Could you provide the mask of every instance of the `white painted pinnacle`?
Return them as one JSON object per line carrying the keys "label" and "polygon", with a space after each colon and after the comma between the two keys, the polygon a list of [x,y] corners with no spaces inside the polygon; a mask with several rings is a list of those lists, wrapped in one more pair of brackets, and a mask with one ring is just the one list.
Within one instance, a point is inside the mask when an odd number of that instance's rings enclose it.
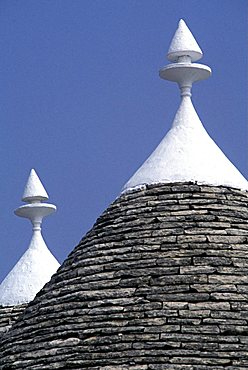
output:
{"label": "white painted pinnacle", "polygon": [[56,259],[51,253],[47,247],[45,242],[40,233],[35,232],[31,240],[27,250],[19,260],[14,267],[0,285],[0,305],[5,306],[12,306],[29,302],[34,299],[35,296],[50,279],[52,275],[56,272],[60,265]]}
{"label": "white painted pinnacle", "polygon": [[25,187],[22,199],[25,202],[37,201],[46,200],[49,198],[47,193],[37,174],[34,169],[32,169]]}
{"label": "white painted pinnacle", "polygon": [[40,180],[34,170],[32,170],[29,177],[24,193],[23,200],[30,203],[19,207],[14,213],[21,217],[29,218],[33,226],[33,235],[31,241],[27,250],[0,285],[0,305],[7,306],[11,306],[24,303],[31,301],[44,285],[49,281],[51,277],[57,270],[60,264],[48,249],[42,235],[41,230],[42,218],[56,211],[56,206],[51,204],[40,202],[44,199],[48,198],[47,194]]}
{"label": "white painted pinnacle", "polygon": [[215,185],[223,185],[248,190],[248,182],[228,159],[211,138],[206,131],[201,122],[192,104],[190,97],[183,97],[180,107],[176,114],[172,127],[154,151],[144,163],[124,186],[123,192],[146,184],[161,183],[192,182],[200,184]]}
{"label": "white painted pinnacle", "polygon": [[169,49],[167,56],[169,61],[174,62],[178,61],[178,58],[185,56],[189,56],[192,62],[196,61],[202,58],[203,54],[199,46],[191,32],[182,18],[179,22],[178,27],[172,40]]}
{"label": "white painted pinnacle", "polygon": [[[146,184],[188,182],[219,186],[219,185],[228,186],[244,190],[248,190],[248,182],[229,160],[211,138],[204,128],[193,106],[191,99],[191,87],[194,82],[208,78],[211,74],[211,69],[207,66],[200,64],[192,63],[192,60],[197,60],[195,55],[190,52],[198,53],[198,58],[201,52],[191,33],[183,21],[180,21],[178,29],[173,39],[168,55],[169,59],[176,62],[166,66],[160,70],[160,77],[167,80],[177,82],[180,88],[182,100],[173,122],[172,127],[155,150],[124,186],[122,192],[141,187]],[[182,60],[177,58],[187,56],[186,51],[191,58]]]}

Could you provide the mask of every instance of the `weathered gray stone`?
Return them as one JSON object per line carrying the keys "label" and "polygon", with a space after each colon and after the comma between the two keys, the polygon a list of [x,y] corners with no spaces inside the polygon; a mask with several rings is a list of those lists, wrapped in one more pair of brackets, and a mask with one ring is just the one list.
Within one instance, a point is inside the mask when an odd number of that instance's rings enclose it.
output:
{"label": "weathered gray stone", "polygon": [[215,324],[211,325],[203,325],[199,326],[187,325],[182,325],[181,333],[188,333],[197,334],[201,333],[208,334],[216,334],[220,332],[219,326]]}
{"label": "weathered gray stone", "polygon": [[207,238],[206,236],[202,235],[192,235],[188,236],[190,235],[180,236],[180,234],[177,238],[178,243],[193,243],[191,242],[195,243],[206,242]]}
{"label": "weathered gray stone", "polygon": [[215,266],[223,266],[230,265],[232,264],[232,260],[231,258],[221,257],[195,257],[194,260],[194,265],[198,265]]}
{"label": "weathered gray stone", "polygon": [[0,312],[0,370],[33,370],[72,369],[107,370],[119,369],[142,370],[156,369],[179,370],[242,370],[248,366],[248,279],[248,225],[248,194],[230,188],[205,186],[189,183],[145,186],[140,190],[135,190],[121,196],[100,216],[93,228],[81,241],[51,280],[28,306],[24,313],[7,333],[1,334],[12,325],[7,321],[11,311]]}
{"label": "weathered gray stone", "polygon": [[230,309],[230,303],[228,302],[202,302],[198,303],[190,303],[189,306],[189,310],[209,310],[207,309],[215,311],[216,310],[225,311],[229,311]]}
{"label": "weathered gray stone", "polygon": [[210,284],[243,284],[241,283],[246,284],[248,283],[248,276],[236,275],[210,275],[208,278]]}
{"label": "weathered gray stone", "polygon": [[229,244],[232,243],[234,244],[239,243],[243,243],[247,242],[247,237],[245,236],[235,235],[237,236],[230,236],[218,235],[214,235],[212,236],[208,236],[208,238],[209,242],[214,243],[225,243]]}
{"label": "weathered gray stone", "polygon": [[185,275],[190,274],[211,274],[215,272],[216,272],[216,268],[209,266],[185,266],[181,267],[180,268],[180,274]]}
{"label": "weathered gray stone", "polygon": [[10,306],[0,306],[0,339],[3,334],[9,331],[9,330],[12,326],[14,323],[22,313],[26,307],[28,305],[24,304],[20,304],[22,305]]}

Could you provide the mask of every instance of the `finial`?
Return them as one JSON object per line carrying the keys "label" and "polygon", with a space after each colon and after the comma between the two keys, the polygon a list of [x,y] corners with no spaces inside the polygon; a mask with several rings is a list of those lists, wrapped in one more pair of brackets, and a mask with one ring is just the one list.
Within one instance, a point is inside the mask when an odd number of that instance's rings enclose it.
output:
{"label": "finial", "polygon": [[0,285],[0,305],[6,306],[10,306],[28,302],[32,300],[41,288],[49,281],[51,277],[56,271],[60,265],[56,259],[48,249],[41,233],[41,226],[43,218],[56,211],[56,205],[41,202],[48,199],[47,193],[34,169],[32,169],[27,182],[22,200],[28,203],[19,207],[15,212],[17,216],[29,218],[33,226],[33,235],[27,250]]}
{"label": "finial", "polygon": [[162,79],[177,82],[180,88],[182,97],[180,106],[176,114],[171,128],[157,147],[124,186],[123,192],[137,188],[142,188],[145,184],[164,183],[191,182],[202,184],[231,186],[235,188],[248,190],[248,182],[222,152],[208,134],[204,128],[195,110],[191,100],[191,90],[193,82],[206,79],[211,75],[211,69],[207,66],[201,64],[193,63],[202,57],[202,52],[194,37],[183,20],[180,20],[178,27],[170,46],[168,54],[168,59],[173,63],[166,66],[160,70],[159,74]]}
{"label": "finial", "polygon": [[199,46],[191,32],[182,18],[179,22],[178,27],[171,42],[167,56],[168,60],[172,62],[179,62],[185,60],[188,56],[190,59],[190,61],[194,62],[202,58],[203,54]]}
{"label": "finial", "polygon": [[159,74],[162,79],[173,81],[178,83],[181,90],[181,96],[191,96],[191,89],[193,82],[206,79],[211,75],[211,69],[207,66],[201,64],[191,63],[200,59],[203,55],[201,50],[194,37],[184,21],[180,20],[177,30],[172,40],[167,57],[171,61],[176,62],[166,66],[160,70]]}
{"label": "finial", "polygon": [[31,169],[29,177],[25,187],[22,199],[22,201],[27,202],[39,201],[46,200],[49,198],[47,193],[36,172],[34,169]]}
{"label": "finial", "polygon": [[28,180],[26,184],[22,200],[30,204],[23,205],[14,211],[17,216],[28,218],[30,219],[33,225],[33,230],[40,230],[41,228],[42,219],[46,216],[56,211],[56,206],[51,204],[45,203],[41,203],[42,200],[48,200],[48,195],[37,174],[34,169],[32,169],[29,176]]}

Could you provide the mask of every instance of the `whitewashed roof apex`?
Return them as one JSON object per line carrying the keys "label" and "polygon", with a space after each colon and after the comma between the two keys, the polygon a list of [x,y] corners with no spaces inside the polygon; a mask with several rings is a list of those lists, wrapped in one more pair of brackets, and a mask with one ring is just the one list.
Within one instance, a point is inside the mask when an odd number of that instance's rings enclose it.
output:
{"label": "whitewashed roof apex", "polygon": [[248,182],[226,156],[211,138],[203,126],[200,119],[197,114],[191,100],[191,90],[193,82],[199,81],[208,78],[211,74],[211,69],[203,64],[191,63],[201,58],[202,52],[192,34],[183,20],[181,20],[171,43],[168,54],[168,59],[174,63],[168,65],[162,68],[159,73],[161,78],[167,80],[177,82],[179,86],[181,94],[181,104],[176,114],[171,128],[158,146],[149,157],[127,182],[123,188],[123,192],[148,184],[163,183],[188,182],[219,186],[228,186],[244,190],[248,190]]}

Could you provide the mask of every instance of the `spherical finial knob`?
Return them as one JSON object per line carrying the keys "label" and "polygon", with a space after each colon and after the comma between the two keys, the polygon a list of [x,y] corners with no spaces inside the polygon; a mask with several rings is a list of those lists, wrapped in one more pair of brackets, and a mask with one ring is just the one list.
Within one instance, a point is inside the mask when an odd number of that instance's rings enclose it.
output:
{"label": "spherical finial knob", "polygon": [[183,62],[188,56],[189,62],[194,62],[202,58],[203,54],[199,46],[191,32],[182,18],[179,22],[178,27],[171,42],[167,56],[168,60],[172,62]]}

